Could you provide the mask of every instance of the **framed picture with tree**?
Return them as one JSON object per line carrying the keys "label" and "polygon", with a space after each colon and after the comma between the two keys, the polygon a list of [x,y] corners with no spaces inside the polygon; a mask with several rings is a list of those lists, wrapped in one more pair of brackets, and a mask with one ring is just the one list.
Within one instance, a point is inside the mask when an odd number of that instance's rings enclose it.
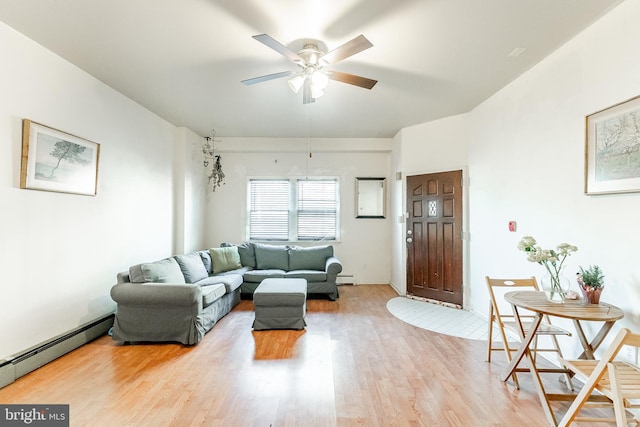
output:
{"label": "framed picture with tree", "polygon": [[96,143],[29,120],[24,118],[23,123],[22,154],[20,187],[24,189],[30,189],[96,196],[97,189],[98,168],[100,145]]}
{"label": "framed picture with tree", "polygon": [[586,117],[585,183],[585,193],[589,195],[617,193],[640,192],[640,96],[607,108]]}

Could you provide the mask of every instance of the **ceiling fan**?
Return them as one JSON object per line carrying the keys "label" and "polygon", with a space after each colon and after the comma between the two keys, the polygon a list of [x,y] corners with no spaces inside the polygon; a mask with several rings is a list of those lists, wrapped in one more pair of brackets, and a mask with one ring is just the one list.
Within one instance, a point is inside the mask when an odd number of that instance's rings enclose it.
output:
{"label": "ceiling fan", "polygon": [[303,45],[303,49],[296,53],[267,34],[260,34],[252,37],[284,56],[300,68],[296,71],[286,71],[243,80],[243,84],[250,85],[270,80],[291,76],[288,82],[291,89],[296,93],[303,87],[303,104],[313,103],[316,99],[323,95],[329,79],[369,89],[373,87],[378,81],[356,75],[327,69],[327,67],[369,48],[374,45],[365,37],[360,35],[329,52],[325,52],[320,49],[317,42],[309,42]]}

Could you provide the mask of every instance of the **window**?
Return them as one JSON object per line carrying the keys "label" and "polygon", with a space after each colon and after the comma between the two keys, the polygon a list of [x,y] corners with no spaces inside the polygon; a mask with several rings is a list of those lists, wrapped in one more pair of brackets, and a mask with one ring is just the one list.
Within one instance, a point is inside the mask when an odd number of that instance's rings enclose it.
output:
{"label": "window", "polygon": [[297,200],[297,240],[336,240],[337,228],[337,181],[335,180],[297,180],[298,197]]}
{"label": "window", "polygon": [[248,205],[249,229],[249,240],[304,241],[337,240],[339,210],[338,195],[338,181],[335,177],[330,179],[311,178],[307,179],[249,179],[249,201]]}
{"label": "window", "polygon": [[249,206],[250,240],[288,240],[289,234],[289,205],[290,193],[288,180],[250,180],[250,201]]}

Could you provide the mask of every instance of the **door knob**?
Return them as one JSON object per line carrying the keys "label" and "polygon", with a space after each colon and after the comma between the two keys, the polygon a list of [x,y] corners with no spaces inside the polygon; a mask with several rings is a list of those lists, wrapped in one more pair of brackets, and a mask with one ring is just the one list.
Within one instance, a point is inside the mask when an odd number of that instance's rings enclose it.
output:
{"label": "door knob", "polygon": [[405,240],[409,243],[413,242],[412,241],[412,238],[410,237]]}

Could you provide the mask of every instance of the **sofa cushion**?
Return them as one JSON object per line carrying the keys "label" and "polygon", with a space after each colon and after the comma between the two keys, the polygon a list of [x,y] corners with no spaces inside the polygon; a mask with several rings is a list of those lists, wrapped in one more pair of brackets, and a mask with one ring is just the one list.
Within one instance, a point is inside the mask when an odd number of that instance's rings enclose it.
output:
{"label": "sofa cushion", "polygon": [[241,265],[255,268],[257,266],[256,262],[255,249],[253,244],[249,242],[245,242],[238,245],[237,246],[241,261]]}
{"label": "sofa cushion", "polygon": [[253,269],[249,267],[241,267],[241,268],[230,270],[225,272],[217,273],[211,276],[215,277],[219,277],[229,275],[233,275],[242,276],[247,272]]}
{"label": "sofa cushion", "polygon": [[199,254],[204,265],[206,270],[207,270],[208,274],[212,274],[212,263],[211,256],[209,250],[201,250],[197,252]]}
{"label": "sofa cushion", "polygon": [[250,242],[246,242],[236,245],[229,243],[221,243],[221,247],[227,247],[236,246],[240,257],[241,265],[247,267],[256,268],[256,261],[254,245]]}
{"label": "sofa cushion", "polygon": [[187,254],[174,256],[184,276],[186,283],[195,283],[200,280],[207,277],[209,275],[205,266],[199,253],[195,252]]}
{"label": "sofa cushion", "polygon": [[203,308],[207,307],[217,300],[223,296],[226,292],[225,286],[220,283],[201,287],[203,302]]}
{"label": "sofa cushion", "polygon": [[289,270],[289,261],[288,246],[276,245],[258,244],[254,244],[256,260],[256,268],[262,270],[272,269]]}
{"label": "sofa cushion", "polygon": [[310,270],[293,270],[285,273],[285,278],[300,278],[305,279],[309,282],[325,282],[327,279],[327,275],[324,271]]}
{"label": "sofa cushion", "polygon": [[324,271],[325,269],[327,258],[333,256],[333,246],[327,246],[302,247],[294,246],[289,248],[289,270],[317,270]]}
{"label": "sofa cushion", "polygon": [[195,283],[197,285],[203,287],[215,284],[223,284],[225,287],[226,293],[230,293],[240,287],[243,282],[243,278],[241,274],[222,274],[220,275],[210,276]]}
{"label": "sofa cushion", "polygon": [[242,267],[237,247],[233,246],[232,247],[210,248],[210,253],[212,261],[212,271],[214,274],[240,268]]}
{"label": "sofa cushion", "polygon": [[281,278],[285,277],[286,272],[284,270],[274,269],[268,270],[253,270],[246,272],[243,276],[245,282],[255,283],[259,283],[263,280],[267,278]]}
{"label": "sofa cushion", "polygon": [[168,258],[156,262],[140,264],[130,267],[129,271],[130,275],[130,281],[133,283],[145,283],[149,282],[162,283],[183,284],[185,283],[185,279],[177,262],[174,258]]}

